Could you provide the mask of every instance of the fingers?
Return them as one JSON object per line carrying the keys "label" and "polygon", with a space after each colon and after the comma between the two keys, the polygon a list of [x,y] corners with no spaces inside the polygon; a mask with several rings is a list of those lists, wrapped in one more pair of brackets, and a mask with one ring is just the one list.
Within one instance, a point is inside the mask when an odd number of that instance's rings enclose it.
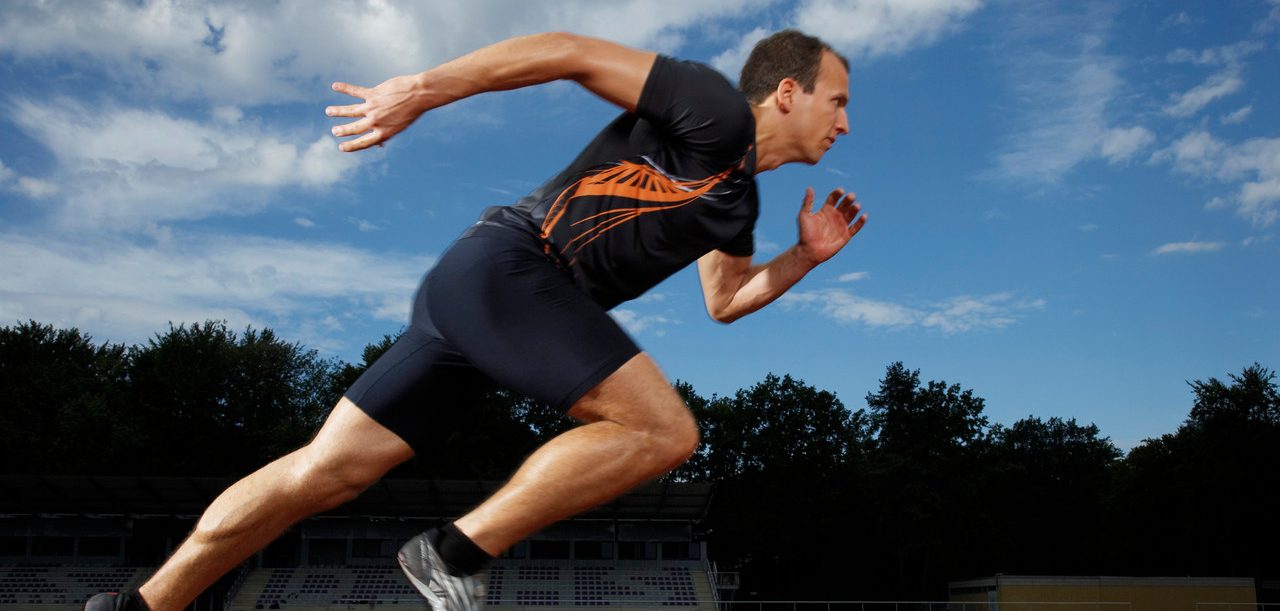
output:
{"label": "fingers", "polygon": [[375,130],[359,138],[352,140],[343,142],[339,144],[339,149],[344,152],[352,152],[366,149],[376,145],[380,145],[385,139],[381,131]]}
{"label": "fingers", "polygon": [[[345,137],[366,134],[360,138],[340,143],[338,148],[345,152],[359,151],[375,145],[380,145],[385,139],[381,132],[376,130],[371,131],[371,120],[366,116],[367,104],[357,104],[328,106],[325,110],[327,116],[336,117],[348,117],[361,119],[347,124],[331,127],[331,133],[336,137]],[[334,91],[366,100],[374,93],[371,89],[343,82],[336,82],[331,85]]]}
{"label": "fingers", "polygon": [[365,112],[363,104],[353,104],[355,105],[335,106],[328,106],[325,110],[327,116],[334,117],[363,117]]}
{"label": "fingers", "polygon": [[849,228],[849,234],[851,238],[857,234],[861,230],[865,224],[868,218],[868,214],[862,214],[853,225]]}
{"label": "fingers", "polygon": [[802,201],[802,208],[801,212],[804,214],[808,214],[812,212],[812,206],[814,198],[814,192],[811,186],[810,188],[806,188],[805,195]]}
{"label": "fingers", "polygon": [[371,123],[367,118],[357,121],[342,125],[335,126],[331,128],[332,135],[336,137],[344,137],[358,135],[370,131],[371,127]]}
{"label": "fingers", "polygon": [[371,89],[342,82],[334,82],[331,87],[334,91],[362,99],[368,99],[372,91]]}

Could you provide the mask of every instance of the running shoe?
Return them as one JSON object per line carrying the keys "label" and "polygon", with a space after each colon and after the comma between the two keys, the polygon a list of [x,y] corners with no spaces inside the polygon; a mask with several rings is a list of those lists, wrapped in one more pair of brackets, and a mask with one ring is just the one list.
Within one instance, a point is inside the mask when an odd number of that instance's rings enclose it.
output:
{"label": "running shoe", "polygon": [[148,611],[148,607],[136,591],[124,591],[120,592],[107,592],[94,595],[85,602],[84,611]]}
{"label": "running shoe", "polygon": [[426,532],[409,540],[399,551],[398,560],[401,568],[411,583],[427,600],[433,611],[481,611],[485,598],[485,582],[488,574],[482,571],[473,575],[459,576],[451,574],[428,538]]}

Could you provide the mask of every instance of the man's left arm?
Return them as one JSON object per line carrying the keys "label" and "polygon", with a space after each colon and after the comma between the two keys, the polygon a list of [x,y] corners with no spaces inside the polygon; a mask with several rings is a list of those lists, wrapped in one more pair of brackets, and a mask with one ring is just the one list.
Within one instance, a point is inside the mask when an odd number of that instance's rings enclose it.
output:
{"label": "man's left arm", "polygon": [[767,305],[782,295],[815,267],[835,255],[862,229],[868,217],[864,214],[859,216],[861,207],[853,193],[846,194],[840,189],[833,191],[815,214],[812,209],[814,196],[812,188],[806,190],[798,220],[799,240],[796,244],[764,265],[752,265],[752,258],[733,256],[720,251],[712,251],[698,260],[698,269],[707,310],[712,318],[723,323],[730,323]]}

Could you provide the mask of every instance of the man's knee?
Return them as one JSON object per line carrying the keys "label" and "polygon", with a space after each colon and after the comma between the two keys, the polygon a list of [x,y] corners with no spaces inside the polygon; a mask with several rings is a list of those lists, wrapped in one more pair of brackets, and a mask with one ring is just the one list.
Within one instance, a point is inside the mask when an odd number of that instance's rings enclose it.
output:
{"label": "man's knee", "polygon": [[371,419],[345,397],[334,410],[320,431],[310,443],[297,451],[293,472],[293,478],[301,494],[316,496],[318,505],[334,506],[353,499],[378,480],[393,467],[412,457],[413,453],[409,446],[393,433]]}
{"label": "man's knee", "polygon": [[698,425],[688,408],[651,359],[646,354],[639,354],[582,398],[569,412],[571,416],[587,422],[610,421],[634,433],[645,447],[645,454],[665,468],[673,468],[688,459],[697,448],[700,440]]}

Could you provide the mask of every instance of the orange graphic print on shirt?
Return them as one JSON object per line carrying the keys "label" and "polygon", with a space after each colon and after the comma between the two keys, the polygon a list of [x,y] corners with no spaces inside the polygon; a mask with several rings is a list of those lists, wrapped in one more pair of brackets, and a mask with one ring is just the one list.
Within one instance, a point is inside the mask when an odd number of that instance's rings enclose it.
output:
{"label": "orange graphic print on shirt", "polygon": [[612,229],[646,214],[682,207],[707,194],[733,171],[732,166],[720,173],[702,179],[687,181],[674,178],[649,165],[628,161],[622,161],[585,176],[564,190],[548,210],[542,225],[542,237],[549,242],[552,231],[561,220],[574,200],[585,197],[598,196],[618,198],[651,204],[609,209],[573,222],[570,227],[578,228],[576,235],[561,246],[561,255],[569,258],[572,265],[576,254],[586,246]]}

